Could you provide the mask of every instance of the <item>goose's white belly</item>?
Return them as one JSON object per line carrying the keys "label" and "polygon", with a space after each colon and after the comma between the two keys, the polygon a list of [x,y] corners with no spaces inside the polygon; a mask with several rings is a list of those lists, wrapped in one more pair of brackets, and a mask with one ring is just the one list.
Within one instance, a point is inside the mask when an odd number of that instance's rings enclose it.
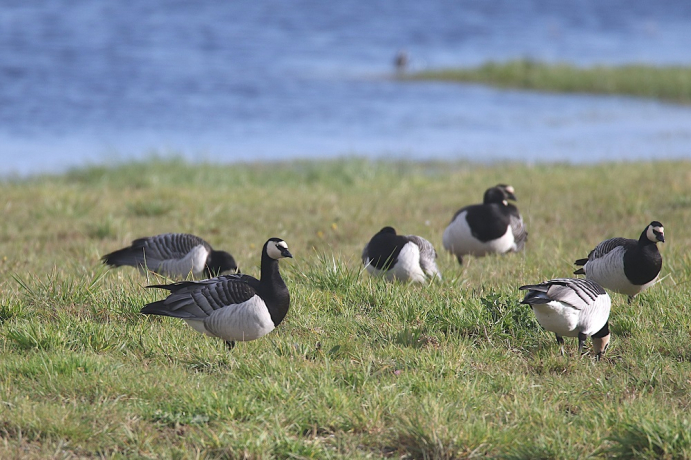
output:
{"label": "goose's white belly", "polygon": [[161,262],[156,269],[157,272],[167,274],[176,277],[187,277],[191,272],[193,276],[197,277],[203,274],[208,256],[210,252],[202,245],[198,245],[190,251],[182,259],[168,259]]}
{"label": "goose's white belly", "polygon": [[208,335],[218,337],[227,341],[249,341],[257,339],[271,332],[275,327],[264,301],[257,295],[242,303],[229,306],[216,310],[208,317],[203,320],[195,320],[185,319],[186,323],[199,332]]}
{"label": "goose's white belly", "polygon": [[552,301],[545,304],[533,304],[532,306],[537,319],[541,326],[547,330],[555,333],[560,336],[573,337],[577,337],[579,330],[578,328],[580,316],[580,311],[574,308],[563,304],[557,301]]}
{"label": "goose's white belly", "polygon": [[371,265],[370,259],[367,259],[366,268],[369,273],[375,276],[382,276],[391,281],[395,279],[402,281],[426,282],[426,276],[420,265],[420,252],[418,246],[411,242],[409,242],[404,245],[399,254],[396,264],[388,270],[381,270]]}
{"label": "goose's white belly", "polygon": [[466,255],[483,256],[489,253],[503,253],[516,250],[513,232],[509,225],[504,235],[497,239],[486,242],[482,242],[474,237],[470,228],[466,220],[467,211],[463,211],[448,225],[443,234],[443,244],[444,248],[456,255]]}

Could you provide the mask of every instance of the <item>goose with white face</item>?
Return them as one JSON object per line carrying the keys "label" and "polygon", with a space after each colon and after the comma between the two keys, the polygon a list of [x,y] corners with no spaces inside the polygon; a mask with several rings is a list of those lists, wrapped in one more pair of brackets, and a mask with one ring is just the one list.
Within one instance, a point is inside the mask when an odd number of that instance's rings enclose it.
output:
{"label": "goose with white face", "polygon": [[458,262],[462,265],[464,256],[470,255],[479,257],[494,253],[501,254],[523,250],[528,234],[521,216],[515,205],[509,203],[508,199],[516,201],[515,190],[511,185],[499,184],[486,190],[483,199],[483,203],[466,206],[457,211],[443,233],[442,239],[443,247],[456,256]]}
{"label": "goose with white face", "polygon": [[638,240],[619,237],[611,238],[601,242],[589,253],[587,258],[575,260],[575,265],[583,266],[573,274],[584,274],[586,278],[595,281],[605,288],[628,296],[630,303],[635,296],[657,283],[662,266],[662,257],[656,243],[665,243],[664,226],[658,221],[653,221],[643,230]]}
{"label": "goose with white face", "polygon": [[201,281],[187,281],[166,285],[155,285],[147,287],[164,289],[170,292],[167,298],[148,304],[142,308],[141,313],[180,318],[198,332],[223,339],[229,348],[233,347],[236,341],[248,341],[255,340],[269,333],[284,320],[290,305],[290,294],[279,272],[279,259],[293,257],[284,241],[279,238],[271,238],[263,245],[261,260],[261,279],[244,274],[225,275]]}

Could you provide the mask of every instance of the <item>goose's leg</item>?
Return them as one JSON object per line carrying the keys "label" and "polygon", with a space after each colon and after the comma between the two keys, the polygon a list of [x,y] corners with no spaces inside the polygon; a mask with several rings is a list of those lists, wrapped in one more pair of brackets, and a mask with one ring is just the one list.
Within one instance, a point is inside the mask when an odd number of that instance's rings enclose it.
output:
{"label": "goose's leg", "polygon": [[557,343],[560,345],[560,350],[561,356],[565,356],[564,347],[564,341],[563,337],[560,336],[555,334]]}
{"label": "goose's leg", "polygon": [[227,345],[228,350],[232,350],[235,346],[235,341],[225,341],[226,347]]}
{"label": "goose's leg", "polygon": [[579,346],[578,347],[578,351],[579,355],[582,355],[585,342],[587,338],[587,335],[586,335],[581,332],[579,332],[578,337]]}

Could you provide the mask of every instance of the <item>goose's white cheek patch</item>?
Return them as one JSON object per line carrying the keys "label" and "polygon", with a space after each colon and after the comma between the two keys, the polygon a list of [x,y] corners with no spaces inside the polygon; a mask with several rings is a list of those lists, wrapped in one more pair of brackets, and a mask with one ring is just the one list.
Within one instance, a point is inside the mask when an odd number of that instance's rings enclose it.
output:
{"label": "goose's white cheek patch", "polygon": [[283,258],[282,251],[288,248],[287,244],[283,241],[278,242],[269,242],[267,246],[267,255],[273,259],[278,259]]}

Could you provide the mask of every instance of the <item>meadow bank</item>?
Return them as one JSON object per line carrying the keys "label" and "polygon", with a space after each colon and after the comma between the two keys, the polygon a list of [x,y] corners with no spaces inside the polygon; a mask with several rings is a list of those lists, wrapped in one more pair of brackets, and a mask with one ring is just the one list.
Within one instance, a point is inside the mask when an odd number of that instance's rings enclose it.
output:
{"label": "meadow bank", "polygon": [[636,64],[617,66],[602,66],[581,67],[566,63],[547,63],[525,59],[505,62],[489,62],[474,68],[433,69],[400,76],[401,78],[413,81],[424,81],[428,80],[454,82],[479,83],[500,87],[553,92],[622,95],[659,99],[668,102],[684,104],[691,104],[691,68],[682,66],[654,66],[642,64]]}
{"label": "meadow bank", "polygon": [[[378,162],[356,159],[330,161],[242,165],[190,165],[174,159],[81,169],[61,175],[2,181],[3,212],[0,245],[0,457],[348,458],[465,458],[484,456],[507,458],[691,458],[691,324],[690,289],[691,162],[622,163],[575,166],[563,164],[494,164]],[[138,237],[170,231],[191,232],[232,253],[245,273],[258,275],[260,245],[272,235],[286,239],[295,258],[280,264],[293,299],[286,321],[267,337],[226,350],[222,341],[204,337],[174,319],[143,317],[140,307],[162,297],[143,286],[162,280],[126,268],[106,270],[98,258]],[[664,223],[666,235],[662,281],[628,305],[624,296],[613,294],[612,344],[603,361],[575,356],[576,340],[566,340],[567,357],[561,357],[553,336],[541,330],[517,288],[523,284],[571,274],[574,262],[606,237],[636,237],[651,219]],[[513,184],[530,236],[524,253],[471,259],[462,267],[441,248],[441,234],[456,209],[480,201],[485,189],[500,182]],[[359,258],[363,245],[384,225],[429,239],[438,249],[443,281],[426,286],[386,283],[363,274]]]}

